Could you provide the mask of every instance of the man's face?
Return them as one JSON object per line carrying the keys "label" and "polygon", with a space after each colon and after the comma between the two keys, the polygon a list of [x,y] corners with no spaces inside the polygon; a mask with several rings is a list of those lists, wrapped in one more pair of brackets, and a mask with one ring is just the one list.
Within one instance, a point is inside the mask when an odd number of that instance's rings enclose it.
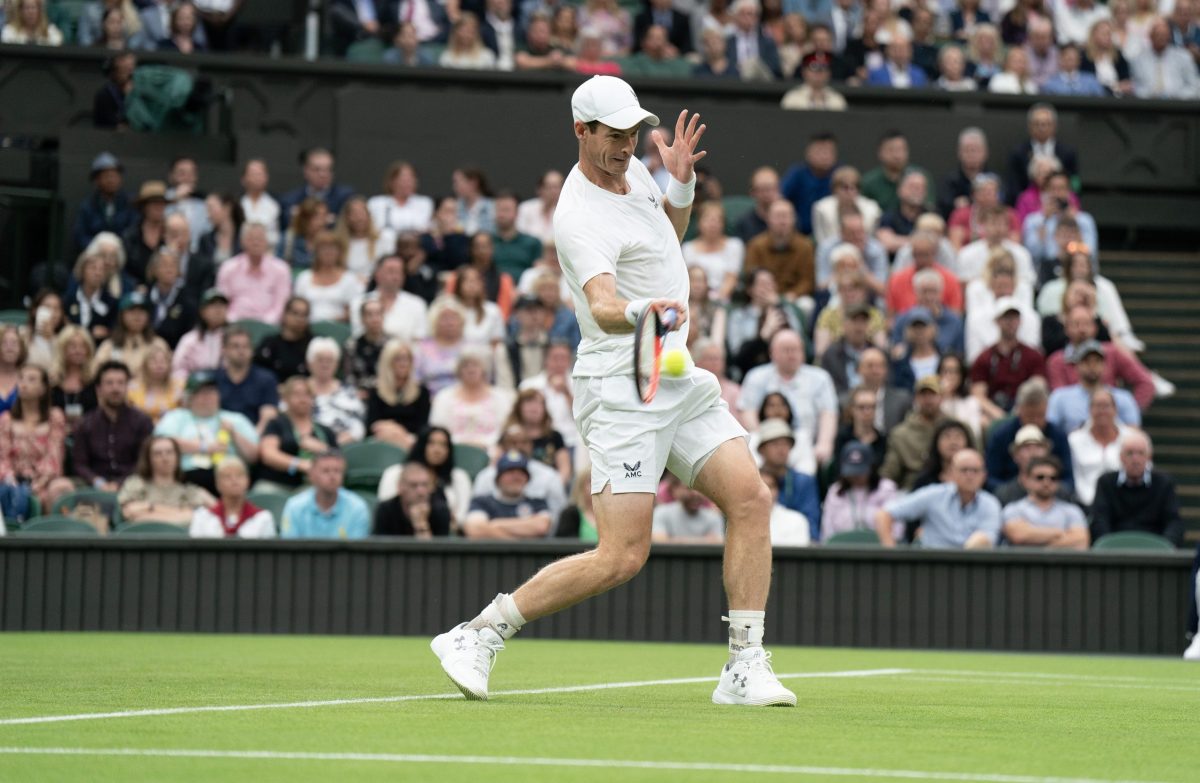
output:
{"label": "man's face", "polygon": [[942,286],[936,284],[928,281],[923,281],[919,284],[914,286],[919,306],[925,307],[935,312],[940,307],[942,299]]}
{"label": "man's face", "polygon": [[165,243],[179,252],[185,252],[190,246],[190,228],[186,218],[181,213],[175,213],[166,218],[165,229]]}
{"label": "man's face", "polygon": [[1069,202],[1071,194],[1069,179],[1065,176],[1055,174],[1050,177],[1047,183],[1046,190],[1049,196],[1057,201],[1065,201]]}
{"label": "man's face", "polygon": [[981,139],[974,135],[967,135],[958,145],[958,156],[961,166],[968,171],[977,171],[982,169],[986,162],[987,156],[987,148]]}
{"label": "man's face", "polygon": [[1100,382],[1104,372],[1105,366],[1105,357],[1093,352],[1087,355],[1080,361],[1076,365],[1080,381],[1085,385],[1090,386],[1094,386]]}
{"label": "man's face", "polygon": [[375,333],[382,331],[384,322],[382,306],[379,302],[376,301],[367,303],[362,306],[361,315],[362,321],[365,331]]}
{"label": "man's face", "polygon": [[265,230],[261,227],[251,227],[245,234],[243,238],[243,249],[251,258],[261,258],[267,253],[268,247],[268,242]]}
{"label": "man's face", "polygon": [[883,167],[892,171],[901,171],[908,165],[909,155],[909,148],[906,138],[899,137],[886,140],[880,146],[878,152],[878,159]]}
{"label": "man's face", "polygon": [[249,363],[252,356],[252,348],[250,338],[245,335],[236,335],[228,339],[224,349],[224,356],[229,365],[238,369],[246,367]]}
{"label": "man's face", "polygon": [[1133,435],[1128,435],[1123,442],[1120,453],[1120,459],[1122,467],[1128,476],[1140,478],[1144,474],[1151,456],[1149,444],[1144,437]]}
{"label": "man's face", "polygon": [[427,503],[431,496],[433,486],[429,471],[417,463],[410,463],[402,473],[399,489],[399,493],[405,505],[412,505],[418,503]]}
{"label": "man's face", "polygon": [[794,333],[786,332],[781,332],[772,340],[769,353],[771,361],[780,372],[789,375],[795,373],[804,362],[804,352],[799,336]]}
{"label": "man's face", "polygon": [[736,26],[741,32],[750,33],[756,31],[759,15],[758,10],[752,5],[747,4],[738,8],[734,14],[734,21]]}
{"label": "man's face", "polygon": [[1051,465],[1040,464],[1028,471],[1028,483],[1027,488],[1030,494],[1037,500],[1044,502],[1054,498],[1059,486],[1059,481],[1058,471]]}
{"label": "man's face", "polygon": [[865,386],[876,389],[882,387],[886,379],[887,371],[886,359],[880,350],[867,350],[860,358],[858,366],[858,372]]}
{"label": "man's face", "polygon": [[918,270],[931,267],[936,261],[936,251],[935,247],[932,243],[922,240],[912,241],[911,248],[914,266]]}
{"label": "man's face", "polygon": [[810,37],[810,42],[814,51],[829,54],[833,52],[833,40],[832,33],[828,30],[824,28],[816,28],[812,30]]}
{"label": "man's face", "polygon": [[121,172],[117,169],[108,169],[98,173],[95,177],[95,183],[97,190],[106,195],[111,196],[121,189],[122,177]]}
{"label": "man's face", "polygon": [[765,466],[773,470],[777,470],[787,466],[789,455],[793,445],[792,441],[787,438],[778,438],[759,445],[759,451]]}
{"label": "man's face", "polygon": [[1019,312],[1013,311],[1008,311],[997,318],[1001,338],[1007,340],[1012,340],[1016,339],[1020,324],[1020,316]]}
{"label": "man's face", "polygon": [[823,89],[829,84],[831,76],[831,71],[829,66],[821,62],[813,62],[803,69],[802,76],[803,80],[810,88],[817,89]]}
{"label": "man's face", "polygon": [[1023,405],[1017,407],[1017,414],[1021,425],[1033,424],[1043,429],[1046,423],[1047,405],[1047,401],[1037,401],[1035,402],[1028,402]]}
{"label": "man's face", "polygon": [[1070,312],[1066,322],[1066,332],[1071,343],[1076,345],[1088,339],[1094,339],[1096,331],[1095,320],[1091,313],[1084,308],[1078,308]]}
{"label": "man's face", "polygon": [[929,389],[923,389],[917,393],[914,404],[919,414],[928,419],[932,419],[936,417],[940,411],[941,399],[941,393]]}
{"label": "man's face", "polygon": [[771,204],[767,214],[767,226],[770,233],[777,238],[789,238],[795,229],[795,214],[790,202],[780,199]]}
{"label": "man's face", "polygon": [[821,174],[832,169],[836,163],[837,157],[837,150],[836,143],[830,140],[811,141],[806,150],[806,161],[810,168],[815,173]]}
{"label": "man's face", "polygon": [[643,37],[642,48],[646,55],[652,59],[658,60],[665,57],[668,41],[665,29],[658,25],[652,25]]}
{"label": "man's face", "polygon": [[495,220],[497,228],[501,231],[510,231],[515,225],[517,214],[517,202],[515,198],[505,197],[495,200]]}
{"label": "man's face", "polygon": [[896,36],[889,43],[887,47],[888,58],[896,67],[905,68],[910,64],[912,57],[912,47],[910,42],[902,36]]}
{"label": "man's face", "polygon": [[1028,125],[1029,133],[1032,139],[1039,143],[1044,143],[1050,139],[1055,135],[1056,125],[1055,116],[1049,111],[1044,109],[1040,109],[1031,113]]}
{"label": "man's face", "polygon": [[113,67],[112,77],[115,82],[119,84],[125,84],[130,80],[136,68],[137,62],[136,57],[130,53],[130,55],[118,56],[114,62]]}
{"label": "man's face", "polygon": [[842,221],[842,240],[861,249],[865,248],[867,236],[864,224],[861,215],[847,215]]}
{"label": "man's face", "polygon": [[588,129],[585,124],[576,122],[576,131],[581,140],[581,157],[596,169],[610,176],[622,176],[627,170],[631,159],[636,155],[640,126],[622,130],[598,124],[594,132]]}
{"label": "man's face", "polygon": [[901,182],[897,192],[901,201],[911,207],[919,207],[925,202],[927,187],[924,176],[918,175],[908,175]]}
{"label": "man's face", "polygon": [[504,496],[511,497],[518,497],[522,494],[529,480],[527,473],[523,470],[517,469],[509,469],[499,474],[496,479],[497,487]]}
{"label": "man's face", "polygon": [[257,193],[265,190],[269,182],[268,172],[266,166],[259,161],[255,161],[246,165],[241,181],[245,190]]}
{"label": "man's face", "polygon": [[398,291],[404,285],[404,264],[399,258],[391,257],[379,264],[375,273],[376,286],[378,290],[390,292]]}
{"label": "man's face", "polygon": [[198,170],[195,161],[185,158],[176,161],[169,174],[169,178],[170,184],[175,186],[184,185],[195,186],[198,180]]}
{"label": "man's face", "polygon": [[191,399],[191,410],[196,417],[207,418],[217,415],[219,411],[220,398],[217,387],[211,385],[202,387],[193,392]]}
{"label": "man's face", "polygon": [[861,346],[866,343],[869,326],[869,318],[866,314],[861,314],[845,320],[844,325],[844,332],[847,343],[854,346]]}
{"label": "man's face", "polygon": [[1150,29],[1149,34],[1150,41],[1153,48],[1156,53],[1160,53],[1170,44],[1170,30],[1166,21],[1160,19],[1154,22]]}
{"label": "man's face", "polygon": [[303,168],[303,177],[310,188],[320,191],[326,190],[333,182],[333,158],[327,153],[315,153],[308,156]]}
{"label": "man's face", "polygon": [[1028,35],[1029,46],[1040,55],[1044,55],[1051,47],[1053,42],[1051,30],[1048,24],[1034,24],[1029,26]]}
{"label": "man's face", "polygon": [[342,486],[345,469],[345,463],[342,459],[327,458],[318,460],[313,466],[309,474],[310,481],[318,491],[329,493],[335,492]]}
{"label": "man's face", "polygon": [[122,406],[126,403],[128,378],[124,373],[115,370],[111,370],[104,373],[98,383],[98,395],[100,399],[106,406],[114,408]]}
{"label": "man's face", "polygon": [[770,171],[760,171],[754,175],[751,183],[750,194],[760,206],[771,204],[780,198],[779,179],[775,173]]}
{"label": "man's face", "polygon": [[977,453],[969,450],[964,450],[957,453],[954,458],[952,472],[955,483],[960,492],[969,494],[978,492],[983,486],[986,476],[982,459]]}
{"label": "man's face", "polygon": [[985,240],[990,244],[995,245],[1000,243],[1007,238],[1009,229],[1009,221],[1003,214],[990,216],[984,223],[983,227]]}
{"label": "man's face", "polygon": [[1073,73],[1079,70],[1080,62],[1080,57],[1079,50],[1074,47],[1068,47],[1060,51],[1059,62],[1059,70],[1068,73]]}

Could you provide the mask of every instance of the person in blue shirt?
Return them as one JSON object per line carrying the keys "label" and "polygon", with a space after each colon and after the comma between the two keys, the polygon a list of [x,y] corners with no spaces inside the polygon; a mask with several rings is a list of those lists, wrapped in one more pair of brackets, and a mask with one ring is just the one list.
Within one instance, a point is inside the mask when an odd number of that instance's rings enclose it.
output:
{"label": "person in blue shirt", "polygon": [[337,451],[329,451],[315,456],[313,465],[308,474],[312,487],[290,498],[284,508],[280,525],[282,538],[358,539],[368,537],[371,529],[370,513],[364,500],[343,487],[346,463],[344,457]]}
{"label": "person in blue shirt", "polygon": [[1088,420],[1092,393],[1100,389],[1109,391],[1116,407],[1119,423],[1141,427],[1141,412],[1135,397],[1126,389],[1106,386],[1102,380],[1105,367],[1105,350],[1102,344],[1094,340],[1084,341],[1074,354],[1071,361],[1075,364],[1079,382],[1053,390],[1049,397],[1047,419],[1068,434],[1082,427]]}
{"label": "person in blue shirt", "polygon": [[1078,45],[1070,44],[1060,47],[1058,71],[1042,85],[1042,94],[1102,97],[1108,94],[1093,73],[1080,70],[1082,58]]}
{"label": "person in blue shirt", "polygon": [[779,489],[778,503],[784,507],[803,514],[808,521],[811,541],[820,541],[821,506],[819,488],[815,479],[811,476],[797,472],[788,465],[788,458],[795,444],[795,436],[790,426],[781,419],[767,419],[761,423],[758,431],[760,438],[758,450],[762,460],[762,470],[774,476]]}
{"label": "person in blue shirt", "polygon": [[782,196],[792,202],[796,210],[798,231],[806,235],[812,235],[812,207],[819,200],[831,194],[832,171],[837,167],[838,154],[836,138],[829,132],[811,135],[806,147],[804,164],[793,165],[786,173],[780,188]]}
{"label": "person in blue shirt", "polygon": [[253,342],[248,331],[238,326],[232,326],[225,329],[222,340],[222,362],[216,373],[216,381],[223,405],[226,410],[241,414],[255,424],[260,432],[269,420],[277,415],[279,406],[278,381],[270,371],[252,364]]}
{"label": "person in blue shirt", "polygon": [[884,547],[895,547],[894,521],[919,521],[919,540],[922,548],[985,549],[995,547],[1002,528],[1001,506],[996,498],[982,489],[986,475],[982,456],[973,449],[963,449],[954,456],[952,463],[952,481],[925,487],[902,498],[892,500],[876,513],[876,531]]}

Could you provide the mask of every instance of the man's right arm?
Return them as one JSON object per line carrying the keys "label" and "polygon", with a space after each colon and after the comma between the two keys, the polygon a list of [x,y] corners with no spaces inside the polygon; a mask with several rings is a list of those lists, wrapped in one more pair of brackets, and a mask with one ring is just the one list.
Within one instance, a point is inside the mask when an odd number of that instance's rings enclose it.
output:
{"label": "man's right arm", "polygon": [[[602,330],[610,334],[631,333],[635,328],[626,317],[626,310],[631,301],[617,295],[615,276],[606,272],[593,277],[585,284],[583,289],[589,304],[589,308],[593,318]],[[668,308],[675,309],[678,314],[675,329],[687,321],[687,311],[685,303],[667,299],[650,299],[648,305],[655,308],[661,316]]]}

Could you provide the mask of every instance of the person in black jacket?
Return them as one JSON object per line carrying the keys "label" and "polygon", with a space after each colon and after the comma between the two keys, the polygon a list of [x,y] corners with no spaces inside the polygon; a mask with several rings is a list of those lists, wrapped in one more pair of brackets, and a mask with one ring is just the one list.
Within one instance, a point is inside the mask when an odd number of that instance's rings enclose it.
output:
{"label": "person in black jacket", "polygon": [[274,373],[280,383],[294,376],[307,376],[306,356],[308,345],[312,338],[309,326],[310,306],[309,301],[297,295],[289,298],[285,306],[280,332],[263,339],[258,346],[254,358],[255,364]]}
{"label": "person in black jacket", "polygon": [[1057,140],[1057,113],[1053,106],[1047,103],[1036,103],[1028,110],[1027,119],[1029,137],[1011,151],[1008,161],[1008,180],[1006,184],[1006,197],[1011,205],[1029,185],[1028,167],[1035,154],[1043,154],[1057,158],[1068,175],[1074,178],[1078,173],[1078,164],[1075,150]]}
{"label": "person in black jacket", "polygon": [[149,288],[147,294],[152,328],[174,350],[180,339],[195,326],[198,318],[197,308],[184,293],[185,282],[180,275],[178,256],[171,250],[164,248],[153,254],[147,268],[147,280]]}
{"label": "person in black jacket", "polygon": [[126,102],[133,85],[133,75],[137,62],[135,54],[127,50],[114,55],[105,62],[105,71],[109,79],[96,93],[93,100],[93,125],[97,128],[105,128],[123,130],[129,127],[126,115]]}
{"label": "person in black jacket", "polygon": [[431,471],[424,465],[418,462],[407,462],[401,473],[397,495],[376,507],[372,535],[411,536],[424,539],[449,536],[451,525],[450,512],[440,493],[432,492],[435,485]]}
{"label": "person in black jacket", "polygon": [[641,42],[649,28],[654,25],[662,26],[667,31],[670,47],[675,50],[667,53],[669,57],[676,57],[690,53],[693,48],[692,35],[689,16],[672,8],[672,0],[646,0],[645,8],[635,17],[633,36],[635,51],[640,51]]}
{"label": "person in black jacket", "polygon": [[1091,514],[1091,531],[1093,542],[1110,533],[1126,531],[1137,531],[1153,533],[1165,537],[1176,546],[1182,545],[1184,530],[1174,481],[1170,476],[1150,468],[1152,445],[1148,436],[1140,430],[1131,427],[1121,439],[1120,460],[1122,467],[1119,471],[1106,473],[1099,478]]}

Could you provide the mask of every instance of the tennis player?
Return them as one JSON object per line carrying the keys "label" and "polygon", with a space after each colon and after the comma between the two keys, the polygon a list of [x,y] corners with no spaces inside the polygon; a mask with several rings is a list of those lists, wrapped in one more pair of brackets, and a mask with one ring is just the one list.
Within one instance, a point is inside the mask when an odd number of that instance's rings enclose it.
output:
{"label": "tennis player", "polygon": [[671,177],[665,198],[636,154],[641,125],[659,126],[659,118],[642,108],[632,87],[618,77],[595,76],[575,90],[571,104],[580,159],[566,179],[554,217],[555,240],[564,273],[573,296],[583,338],[573,372],[574,416],[592,462],[592,488],[599,539],[596,549],[548,564],[512,594],[500,593],[476,618],[436,637],[430,644],[448,676],[468,698],[485,700],[495,655],[524,624],[571,606],[628,581],[640,571],[649,553],[655,492],[664,467],[714,501],[727,518],[724,576],[729,614],[729,657],[712,698],[718,704],[795,706],[796,696],[776,678],[762,644],[771,568],[769,521],[772,500],[747,446],[746,433],[722,401],[717,377],[689,362],[683,377],[663,377],[652,403],[642,403],[633,379],[633,332],[638,316],[648,308],[679,313],[664,349],[686,347],[688,276],[680,245],[690,215],[695,185],[694,164],[707,153],[695,150],[706,127],[682,110],[670,147],[656,131],[652,134]]}

